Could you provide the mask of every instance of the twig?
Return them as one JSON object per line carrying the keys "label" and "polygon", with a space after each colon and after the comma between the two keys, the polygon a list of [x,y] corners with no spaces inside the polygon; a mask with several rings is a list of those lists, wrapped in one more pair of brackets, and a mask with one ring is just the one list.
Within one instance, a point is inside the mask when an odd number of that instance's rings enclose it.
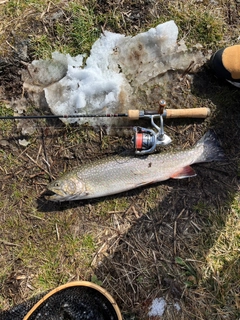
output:
{"label": "twig", "polygon": [[59,242],[60,238],[60,237],[58,229],[57,222],[55,226],[56,228],[57,239]]}
{"label": "twig", "polygon": [[26,153],[26,156],[35,164],[42,170],[47,174],[51,176],[52,179],[55,179],[54,176],[50,175],[52,174],[50,173],[37,163],[31,156]]}
{"label": "twig", "polygon": [[177,221],[175,221],[174,224],[173,239],[174,239],[173,244],[174,257],[175,255],[176,257],[176,250],[177,252],[176,247],[176,233],[177,225]]}
{"label": "twig", "polygon": [[156,256],[154,250],[152,250],[152,252],[155,264],[154,262],[154,264],[156,269],[158,281],[160,286],[161,286],[161,280],[159,275],[159,271],[157,265],[157,261]]}
{"label": "twig", "polygon": [[178,220],[182,215],[185,210],[185,208],[183,208],[176,218],[174,222],[173,235],[173,246],[174,256],[176,256],[177,252],[177,241],[176,237],[177,233],[177,222]]}
{"label": "twig", "polygon": [[3,239],[0,239],[0,242],[4,244],[5,245],[11,246],[15,246],[20,247],[20,245],[13,243],[7,241]]}
{"label": "twig", "polygon": [[50,165],[48,160],[46,148],[45,143],[44,136],[44,132],[42,128],[42,142],[44,157],[45,157],[44,162],[46,163],[50,177],[51,175],[52,177]]}
{"label": "twig", "polygon": [[16,53],[17,51],[17,49],[6,40],[6,42]]}

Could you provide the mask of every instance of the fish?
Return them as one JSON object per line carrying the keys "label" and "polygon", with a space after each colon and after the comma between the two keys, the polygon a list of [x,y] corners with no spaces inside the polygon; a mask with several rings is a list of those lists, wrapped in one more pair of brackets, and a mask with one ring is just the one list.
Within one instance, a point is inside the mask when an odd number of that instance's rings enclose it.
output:
{"label": "fish", "polygon": [[157,153],[142,156],[130,155],[116,155],[101,159],[96,160],[87,164],[83,165],[64,174],[59,178],[53,181],[47,186],[47,191],[51,194],[45,196],[48,200],[57,202],[87,199],[102,197],[120,193],[146,185],[170,179],[180,179],[193,177],[197,174],[191,166],[192,164],[216,161],[224,161],[226,158],[223,149],[218,140],[216,135],[213,130],[209,130],[193,147],[186,150],[162,153]]}

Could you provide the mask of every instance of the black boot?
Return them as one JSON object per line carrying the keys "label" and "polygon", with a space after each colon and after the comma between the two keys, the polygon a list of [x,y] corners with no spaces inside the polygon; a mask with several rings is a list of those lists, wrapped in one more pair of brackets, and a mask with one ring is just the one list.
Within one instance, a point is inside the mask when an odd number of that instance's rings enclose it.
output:
{"label": "black boot", "polygon": [[218,78],[227,80],[229,82],[235,86],[240,88],[240,45],[235,45],[229,47],[218,50],[215,54],[213,54],[210,60],[210,65],[215,74]]}

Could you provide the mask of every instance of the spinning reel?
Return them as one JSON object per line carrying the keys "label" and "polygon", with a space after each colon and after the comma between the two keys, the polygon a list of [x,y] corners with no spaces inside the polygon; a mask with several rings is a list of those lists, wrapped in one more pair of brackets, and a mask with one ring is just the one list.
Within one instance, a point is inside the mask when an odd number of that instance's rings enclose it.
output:
{"label": "spinning reel", "polygon": [[[152,127],[157,130],[149,129],[145,128],[137,126],[138,127],[133,127],[134,133],[135,131],[132,141],[134,145],[135,154],[141,155],[148,154],[154,152],[158,145],[166,145],[170,144],[172,140],[169,136],[165,134],[163,126],[163,118],[164,108],[166,104],[165,100],[160,100],[159,104],[159,108],[158,112],[154,111],[153,110],[153,114],[150,114],[150,111],[145,111],[143,115],[139,114],[141,118],[150,118]],[[159,127],[154,121],[155,119],[159,119]]]}

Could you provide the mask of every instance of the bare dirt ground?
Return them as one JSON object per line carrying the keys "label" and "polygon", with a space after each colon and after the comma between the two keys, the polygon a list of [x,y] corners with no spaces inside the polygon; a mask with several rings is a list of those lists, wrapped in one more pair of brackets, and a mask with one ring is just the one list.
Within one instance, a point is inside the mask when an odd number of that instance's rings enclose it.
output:
{"label": "bare dirt ground", "polygon": [[[227,158],[227,162],[193,165],[198,175],[192,179],[170,180],[127,192],[119,195],[94,200],[69,202],[60,204],[47,201],[43,196],[47,184],[62,172],[98,158],[105,157],[131,147],[129,136],[108,136],[102,127],[94,130],[88,127],[66,126],[59,121],[31,121],[36,131],[29,137],[23,135],[15,122],[1,122],[0,137],[0,246],[1,250],[0,263],[1,272],[0,289],[2,309],[8,309],[56,286],[74,280],[95,280],[113,295],[126,319],[148,319],[149,308],[154,298],[164,297],[168,305],[162,319],[236,319],[239,309],[239,279],[225,276],[231,268],[233,273],[239,272],[239,257],[234,260],[223,259],[220,271],[215,272],[207,263],[214,246],[225,227],[238,198],[239,186],[239,158],[240,154],[239,137],[240,115],[239,110],[240,90],[216,79],[207,65],[202,65],[194,75],[187,97],[188,107],[205,106],[211,108],[211,116],[204,120],[165,120],[166,130],[173,140],[170,150],[191,147],[210,128],[214,129],[223,147]],[[21,70],[25,68],[20,56],[13,50],[12,54],[0,59],[0,99],[8,103],[21,98],[22,94]],[[149,19],[142,7],[151,7],[151,2],[122,2],[122,10],[129,13],[128,25],[142,25]],[[169,89],[169,96],[164,96],[171,108],[179,104],[183,108],[186,101],[179,93],[186,92],[187,72],[184,81],[176,80]],[[240,25],[238,3],[232,2],[235,7],[226,7],[226,24],[235,28]],[[103,11],[114,5],[103,1],[98,1],[99,8]],[[19,145],[19,139],[28,138],[32,142],[26,147]],[[30,52],[26,61],[31,63],[32,57]],[[234,207],[238,219],[239,211]],[[36,115],[39,110],[32,110]],[[163,12],[168,8],[162,7]]]}

